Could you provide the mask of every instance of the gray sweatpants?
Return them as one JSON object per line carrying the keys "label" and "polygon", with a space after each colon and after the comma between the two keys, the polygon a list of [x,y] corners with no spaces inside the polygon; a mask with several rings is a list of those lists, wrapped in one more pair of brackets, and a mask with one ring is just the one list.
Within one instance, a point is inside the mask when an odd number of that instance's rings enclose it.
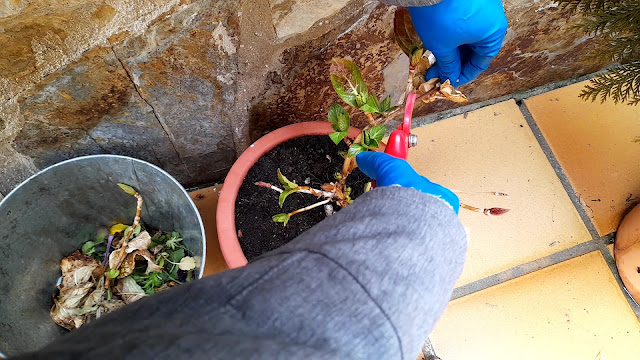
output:
{"label": "gray sweatpants", "polygon": [[441,200],[408,188],[389,187],[376,189],[362,196],[350,206],[322,222],[287,245],[257,259],[248,266],[199,280],[141,300],[65,336],[36,353],[25,355],[26,359],[414,359],[449,301],[454,284],[462,270],[466,248],[466,234],[456,214]]}

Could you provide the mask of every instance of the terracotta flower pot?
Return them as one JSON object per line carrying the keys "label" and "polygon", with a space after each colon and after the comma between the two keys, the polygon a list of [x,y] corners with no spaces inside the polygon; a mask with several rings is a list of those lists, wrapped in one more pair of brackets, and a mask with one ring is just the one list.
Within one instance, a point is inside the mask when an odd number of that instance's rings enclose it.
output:
{"label": "terracotta flower pot", "polygon": [[[263,155],[282,143],[295,138],[311,135],[327,135],[333,132],[330,122],[305,122],[287,126],[274,131],[260,138],[245,151],[234,164],[227,176],[220,194],[217,210],[217,229],[220,247],[224,258],[230,269],[245,266],[248,262],[241,248],[237,235],[235,220],[235,204],[239,190],[248,172]],[[349,131],[349,136],[352,140],[360,133],[359,129],[351,127]],[[382,149],[384,144],[380,144]]]}
{"label": "terracotta flower pot", "polygon": [[617,232],[614,248],[614,256],[618,270],[626,288],[635,301],[640,303],[640,204],[630,212],[624,218]]}

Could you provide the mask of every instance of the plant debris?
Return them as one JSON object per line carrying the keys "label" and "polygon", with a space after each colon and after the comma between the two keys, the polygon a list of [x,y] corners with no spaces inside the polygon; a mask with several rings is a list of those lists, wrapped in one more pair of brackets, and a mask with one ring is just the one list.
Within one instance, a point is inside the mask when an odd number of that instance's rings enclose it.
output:
{"label": "plant debris", "polygon": [[117,184],[123,191],[137,198],[137,211],[132,225],[116,224],[110,228],[106,242],[107,233],[98,233],[95,240],[85,242],[80,249],[61,260],[62,281],[58,288],[58,294],[53,297],[54,304],[50,311],[50,316],[55,323],[69,330],[74,330],[94,319],[145,297],[192,280],[194,271],[198,265],[196,259],[189,254],[178,232],[166,233],[158,232],[151,236],[148,231],[143,231],[140,219],[143,200],[134,188],[125,184]]}

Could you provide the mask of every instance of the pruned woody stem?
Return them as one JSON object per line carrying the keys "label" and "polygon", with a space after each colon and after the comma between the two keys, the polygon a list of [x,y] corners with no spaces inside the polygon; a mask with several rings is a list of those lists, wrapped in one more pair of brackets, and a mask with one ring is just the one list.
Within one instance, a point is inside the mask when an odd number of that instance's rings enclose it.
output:
{"label": "pruned woody stem", "polygon": [[[376,94],[368,87],[360,70],[354,62],[348,59],[333,59],[329,71],[332,85],[339,98],[346,104],[365,113],[368,124],[352,141],[348,137],[351,121],[349,112],[339,103],[332,104],[328,112],[328,119],[334,132],[328,135],[336,145],[343,141],[350,147],[346,154],[341,173],[335,175],[337,182],[322,185],[322,191],[300,186],[289,180],[278,169],[278,177],[284,189],[278,188],[268,183],[260,182],[255,185],[280,192],[280,208],[290,193],[308,193],[318,197],[326,197],[325,201],[291,213],[274,215],[273,220],[286,225],[292,215],[326,204],[332,201],[343,208],[352,202],[350,196],[351,190],[346,184],[347,177],[358,167],[355,158],[361,152],[378,149],[386,131],[385,124],[403,112],[404,107],[394,108],[391,104],[391,97],[387,96],[384,100],[379,100]],[[408,9],[399,7],[394,18],[394,27],[395,41],[410,59],[406,94],[413,90],[418,95],[414,107],[421,103],[429,103],[441,99],[456,102],[468,102],[466,96],[452,86],[449,80],[442,82],[439,78],[425,79],[426,72],[436,61],[431,52],[427,50],[415,30]],[[500,215],[509,210],[502,209],[483,209],[463,204],[463,208],[489,215]]]}
{"label": "pruned woody stem", "polygon": [[327,200],[322,201],[307,207],[294,211],[288,214],[290,216],[294,216],[292,215],[298,214],[302,212],[308,211],[317,207],[318,207],[322,206],[331,202],[331,199],[327,199]]}
{"label": "pruned woody stem", "polygon": [[[309,187],[298,187],[294,192],[299,193],[310,194],[319,197],[326,197],[324,198],[332,199],[336,197],[336,193],[313,189]],[[257,186],[271,189],[281,194],[284,190],[269,183],[261,182],[256,182],[255,185]]]}
{"label": "pruned woody stem", "polygon": [[[116,254],[117,258],[115,263],[116,265],[111,269],[117,270],[119,269],[127,255],[126,250],[129,241],[140,223],[143,200],[142,196],[137,192],[132,196],[135,196],[137,200],[137,204],[136,213],[131,230],[125,233],[120,247],[118,250],[122,249],[122,251],[117,251]],[[108,289],[110,285],[110,278],[106,276],[105,284],[105,288]],[[107,265],[109,262],[107,258]]]}
{"label": "pruned woody stem", "polygon": [[[369,130],[375,126],[384,125],[393,119],[405,109],[403,107],[399,107],[386,115],[375,119],[371,113],[366,113],[369,124],[360,133],[349,147],[353,145],[361,142],[363,132]],[[355,158],[351,158],[347,156],[343,164],[341,184],[346,184],[346,179],[357,166],[355,162]],[[415,103],[414,108],[419,104],[423,102],[431,102],[433,97],[439,92],[437,87],[418,97]]]}

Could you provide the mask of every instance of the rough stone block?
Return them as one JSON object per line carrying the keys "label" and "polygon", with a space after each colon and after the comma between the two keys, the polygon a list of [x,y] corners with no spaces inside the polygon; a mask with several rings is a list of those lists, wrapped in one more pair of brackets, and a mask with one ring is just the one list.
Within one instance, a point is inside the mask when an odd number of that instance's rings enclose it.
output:
{"label": "rough stone block", "polygon": [[208,1],[194,4],[153,25],[142,35],[130,38],[114,48],[146,102],[151,106],[173,143],[185,165],[190,184],[199,184],[219,180],[232,165],[235,155],[231,122],[235,110],[237,65],[236,52],[239,27],[238,4],[234,1]]}
{"label": "rough stone block", "polygon": [[78,156],[107,153],[133,156],[158,165],[179,177],[182,164],[169,138],[154,115],[151,107],[139,96],[121,64],[110,48],[98,48],[92,50],[63,70],[53,74],[33,89],[24,93],[18,100],[22,117],[21,129],[13,141],[13,147],[20,153],[31,158],[36,167],[43,168],[64,160]]}
{"label": "rough stone block", "polygon": [[[55,72],[30,90],[22,92],[17,99],[0,103],[0,140],[11,146],[0,153],[4,160],[18,157],[31,165],[31,172],[76,156],[108,153],[136,157],[164,168],[186,186],[215,182],[225,175],[236,157],[230,121],[234,115],[237,63],[235,56],[238,27],[238,3],[230,1],[202,1],[187,4],[159,19],[140,35],[129,37],[114,47],[94,48],[65,68]],[[25,171],[17,171],[11,178],[6,174],[0,174],[0,192],[16,184],[15,179],[23,180]],[[109,18],[113,12],[103,7],[101,14]]]}
{"label": "rough stone block", "polygon": [[279,38],[285,38],[293,35],[302,33],[310,29],[315,23],[336,13],[350,2],[349,0],[269,0],[272,13],[273,23]]}
{"label": "rough stone block", "polygon": [[86,51],[98,45],[105,44],[110,37],[116,34],[127,32],[133,34],[142,32],[152,20],[176,6],[180,0],[113,0],[106,2],[102,0],[55,0],[45,1],[23,0],[0,1],[0,96],[5,99],[14,98],[21,92],[33,86],[43,78],[77,59]]}

